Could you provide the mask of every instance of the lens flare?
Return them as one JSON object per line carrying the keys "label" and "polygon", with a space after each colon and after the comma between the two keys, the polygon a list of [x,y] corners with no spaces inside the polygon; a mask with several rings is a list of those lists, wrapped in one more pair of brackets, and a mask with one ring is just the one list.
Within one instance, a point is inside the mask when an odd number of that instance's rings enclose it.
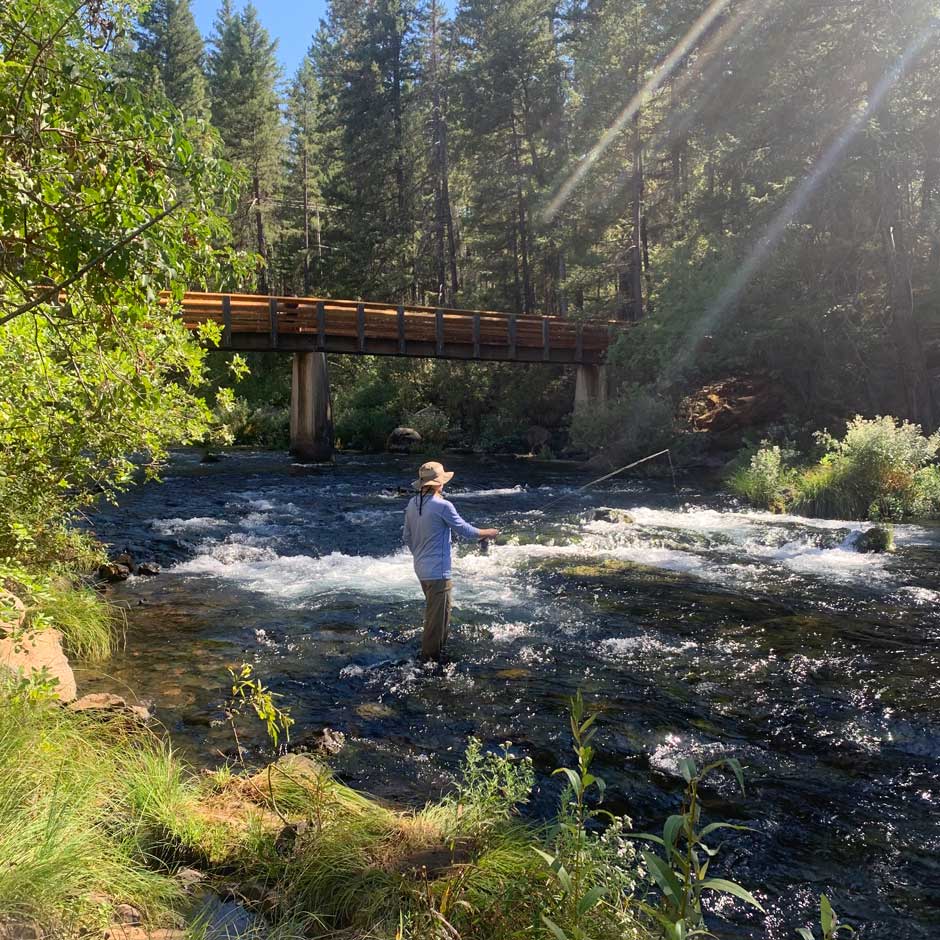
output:
{"label": "lens flare", "polygon": [[783,237],[789,225],[802,210],[815,190],[839,161],[847,147],[880,107],[888,93],[903,76],[931,39],[940,32],[940,23],[933,24],[910,43],[872,90],[866,103],[853,114],[839,135],[795,189],[786,203],[768,225],[730,281],[723,289],[716,300],[688,333],[668,372],[673,377],[685,367],[703,337],[714,328],[739,298],[744,289]]}
{"label": "lens flare", "polygon": [[542,214],[546,222],[550,222],[567,201],[573,191],[622,130],[675,69],[677,65],[714,21],[729,4],[731,0],[713,0],[680,41],[673,49],[643,86],[637,92],[561,186]]}

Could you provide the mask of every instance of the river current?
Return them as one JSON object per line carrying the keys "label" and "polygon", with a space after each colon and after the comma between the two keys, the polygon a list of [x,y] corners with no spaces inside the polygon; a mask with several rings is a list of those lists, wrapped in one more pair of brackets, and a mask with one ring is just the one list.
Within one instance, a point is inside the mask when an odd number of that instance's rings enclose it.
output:
{"label": "river current", "polygon": [[[753,889],[768,910],[767,917],[724,903],[720,937],[783,940],[814,919],[821,891],[867,940],[922,940],[940,932],[940,528],[899,525],[894,555],[859,555],[850,545],[861,524],[749,512],[691,485],[623,480],[579,494],[583,471],[530,462],[454,458],[449,496],[468,521],[507,529],[511,544],[492,546],[486,555],[465,542],[456,557],[451,662],[439,673],[416,664],[423,599],[399,537],[405,498],[395,492],[414,477],[414,460],[345,456],[331,469],[304,468],[275,453],[230,453],[218,464],[201,465],[195,453],[176,454],[162,482],[142,486],[91,518],[97,534],[115,548],[164,566],[156,578],[133,577],[112,595],[127,611],[126,645],[106,671],[79,673],[84,690],[110,690],[154,701],[158,717],[194,763],[220,763],[233,754],[233,741],[220,709],[230,686],[226,667],[247,662],[293,711],[295,744],[326,726],[346,734],[346,747],[330,761],[344,782],[386,798],[419,805],[450,787],[469,735],[533,757],[539,781],[527,814],[547,817],[559,795],[551,770],[570,759],[565,700],[579,688],[601,712],[596,771],[608,781],[608,808],[631,815],[638,830],[659,825],[681,802],[680,758],[737,757],[746,768],[746,796],[721,777],[706,788],[706,814],[753,827],[725,839],[717,871]],[[596,508],[626,509],[634,521],[595,521]],[[245,726],[242,741],[262,756],[263,734]]]}

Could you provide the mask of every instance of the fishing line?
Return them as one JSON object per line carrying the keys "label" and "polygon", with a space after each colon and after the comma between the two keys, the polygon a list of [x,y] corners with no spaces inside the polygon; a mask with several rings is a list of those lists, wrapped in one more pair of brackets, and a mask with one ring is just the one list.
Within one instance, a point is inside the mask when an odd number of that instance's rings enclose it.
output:
{"label": "fishing line", "polygon": [[[668,456],[674,491],[677,501],[679,497],[675,469],[671,457],[671,450],[667,448],[628,464],[601,477],[591,481],[576,489],[551,500],[535,510],[535,512],[544,513],[546,509],[589,488],[612,478],[628,470],[636,467],[644,463],[664,455]],[[488,554],[489,548],[489,539],[481,539],[479,543],[481,554]],[[500,530],[501,532],[512,531],[519,531],[519,525],[513,525]]]}

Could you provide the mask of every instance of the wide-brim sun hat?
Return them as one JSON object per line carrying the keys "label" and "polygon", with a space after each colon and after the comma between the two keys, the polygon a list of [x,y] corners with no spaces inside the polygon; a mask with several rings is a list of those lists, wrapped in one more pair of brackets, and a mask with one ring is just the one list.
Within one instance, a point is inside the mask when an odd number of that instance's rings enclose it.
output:
{"label": "wide-brim sun hat", "polygon": [[455,473],[446,471],[441,463],[434,461],[424,463],[419,469],[417,478],[412,484],[414,489],[419,490],[426,486],[441,487],[452,479]]}

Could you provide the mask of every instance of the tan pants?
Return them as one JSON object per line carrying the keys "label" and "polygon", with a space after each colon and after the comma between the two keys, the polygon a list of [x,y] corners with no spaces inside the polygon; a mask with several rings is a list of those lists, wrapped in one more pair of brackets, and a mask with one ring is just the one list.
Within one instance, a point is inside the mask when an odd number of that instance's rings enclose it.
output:
{"label": "tan pants", "polygon": [[421,656],[422,660],[439,660],[448,635],[451,609],[451,594],[452,582],[448,578],[438,580],[422,580],[421,585],[425,595],[426,603]]}

